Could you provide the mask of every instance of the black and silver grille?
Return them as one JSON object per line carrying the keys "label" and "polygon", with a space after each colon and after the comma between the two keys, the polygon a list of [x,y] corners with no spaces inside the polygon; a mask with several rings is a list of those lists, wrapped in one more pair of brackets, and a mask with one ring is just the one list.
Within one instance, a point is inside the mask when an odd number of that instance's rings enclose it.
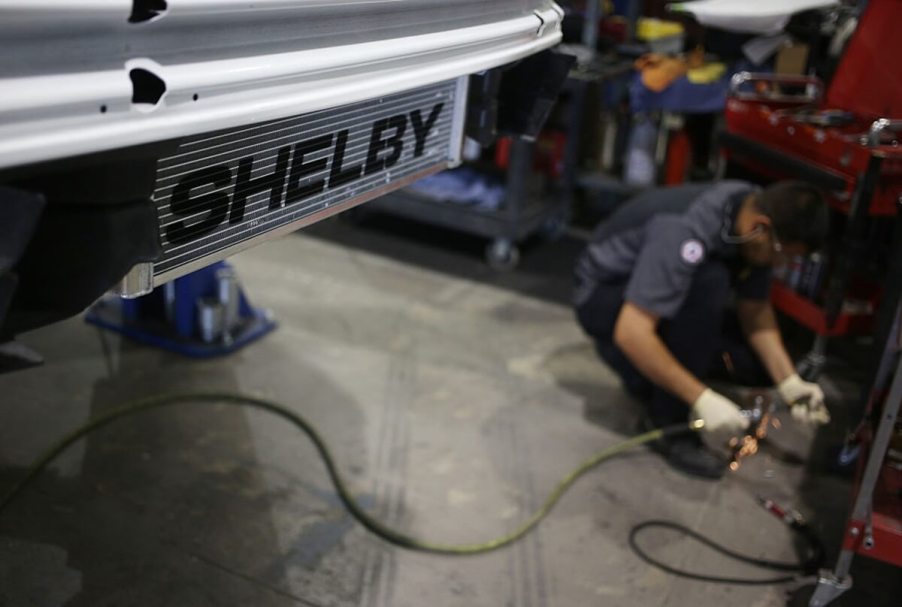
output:
{"label": "black and silver grille", "polygon": [[175,153],[159,161],[155,195],[163,253],[153,269],[156,284],[220,259],[267,237],[287,232],[397,188],[455,162],[462,137],[460,125],[465,83],[454,80],[399,94],[298,116],[188,138],[181,142]]}

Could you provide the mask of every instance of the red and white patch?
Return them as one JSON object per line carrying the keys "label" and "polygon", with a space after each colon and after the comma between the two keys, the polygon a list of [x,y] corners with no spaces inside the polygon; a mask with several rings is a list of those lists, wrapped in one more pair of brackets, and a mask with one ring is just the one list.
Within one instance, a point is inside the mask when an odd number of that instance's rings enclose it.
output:
{"label": "red and white patch", "polygon": [[680,253],[682,260],[691,265],[696,265],[704,259],[705,251],[704,246],[698,239],[690,239],[683,242],[680,248]]}

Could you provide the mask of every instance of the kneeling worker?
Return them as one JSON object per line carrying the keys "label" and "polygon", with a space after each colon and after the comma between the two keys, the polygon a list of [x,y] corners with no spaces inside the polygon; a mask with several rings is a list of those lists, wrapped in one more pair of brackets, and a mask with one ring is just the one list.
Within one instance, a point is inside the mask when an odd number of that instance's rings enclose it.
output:
{"label": "kneeling worker", "polygon": [[[742,181],[724,181],[712,184],[695,184],[650,190],[627,202],[595,230],[590,243],[577,264],[575,302],[577,317],[584,330],[594,339],[599,354],[621,377],[627,390],[648,404],[648,419],[658,427],[687,421],[690,414],[705,421],[707,431],[739,433],[749,425],[736,404],[703,383],[721,361],[752,361],[776,386],[782,398],[791,405],[794,419],[825,424],[830,420],[819,385],[801,379],[784,347],[769,299],[772,266],[794,255],[804,255],[822,245],[828,229],[828,210],[818,190],[801,182],[780,182],[762,190]],[[697,435],[685,435],[658,446],[671,465],[687,473],[708,478],[722,477],[728,462],[705,446]],[[735,323],[746,356],[734,353],[731,360],[724,354],[735,347],[725,341],[729,304],[735,300]]]}

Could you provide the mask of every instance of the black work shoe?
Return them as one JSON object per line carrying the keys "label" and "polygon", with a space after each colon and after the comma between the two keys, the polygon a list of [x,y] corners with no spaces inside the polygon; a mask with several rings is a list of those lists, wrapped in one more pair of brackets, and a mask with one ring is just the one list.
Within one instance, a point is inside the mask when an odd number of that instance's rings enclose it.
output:
{"label": "black work shoe", "polygon": [[697,477],[716,480],[723,477],[728,467],[728,461],[704,445],[697,436],[680,436],[657,441],[653,448],[664,456],[670,466],[684,473]]}

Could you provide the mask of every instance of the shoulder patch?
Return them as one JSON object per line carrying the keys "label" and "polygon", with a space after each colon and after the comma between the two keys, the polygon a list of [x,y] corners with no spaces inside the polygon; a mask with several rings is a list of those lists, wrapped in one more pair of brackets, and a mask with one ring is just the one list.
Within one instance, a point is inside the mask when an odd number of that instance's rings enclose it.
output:
{"label": "shoulder patch", "polygon": [[683,241],[680,247],[680,255],[683,261],[691,265],[697,265],[705,258],[705,248],[701,241],[694,239],[689,239],[684,241]]}

